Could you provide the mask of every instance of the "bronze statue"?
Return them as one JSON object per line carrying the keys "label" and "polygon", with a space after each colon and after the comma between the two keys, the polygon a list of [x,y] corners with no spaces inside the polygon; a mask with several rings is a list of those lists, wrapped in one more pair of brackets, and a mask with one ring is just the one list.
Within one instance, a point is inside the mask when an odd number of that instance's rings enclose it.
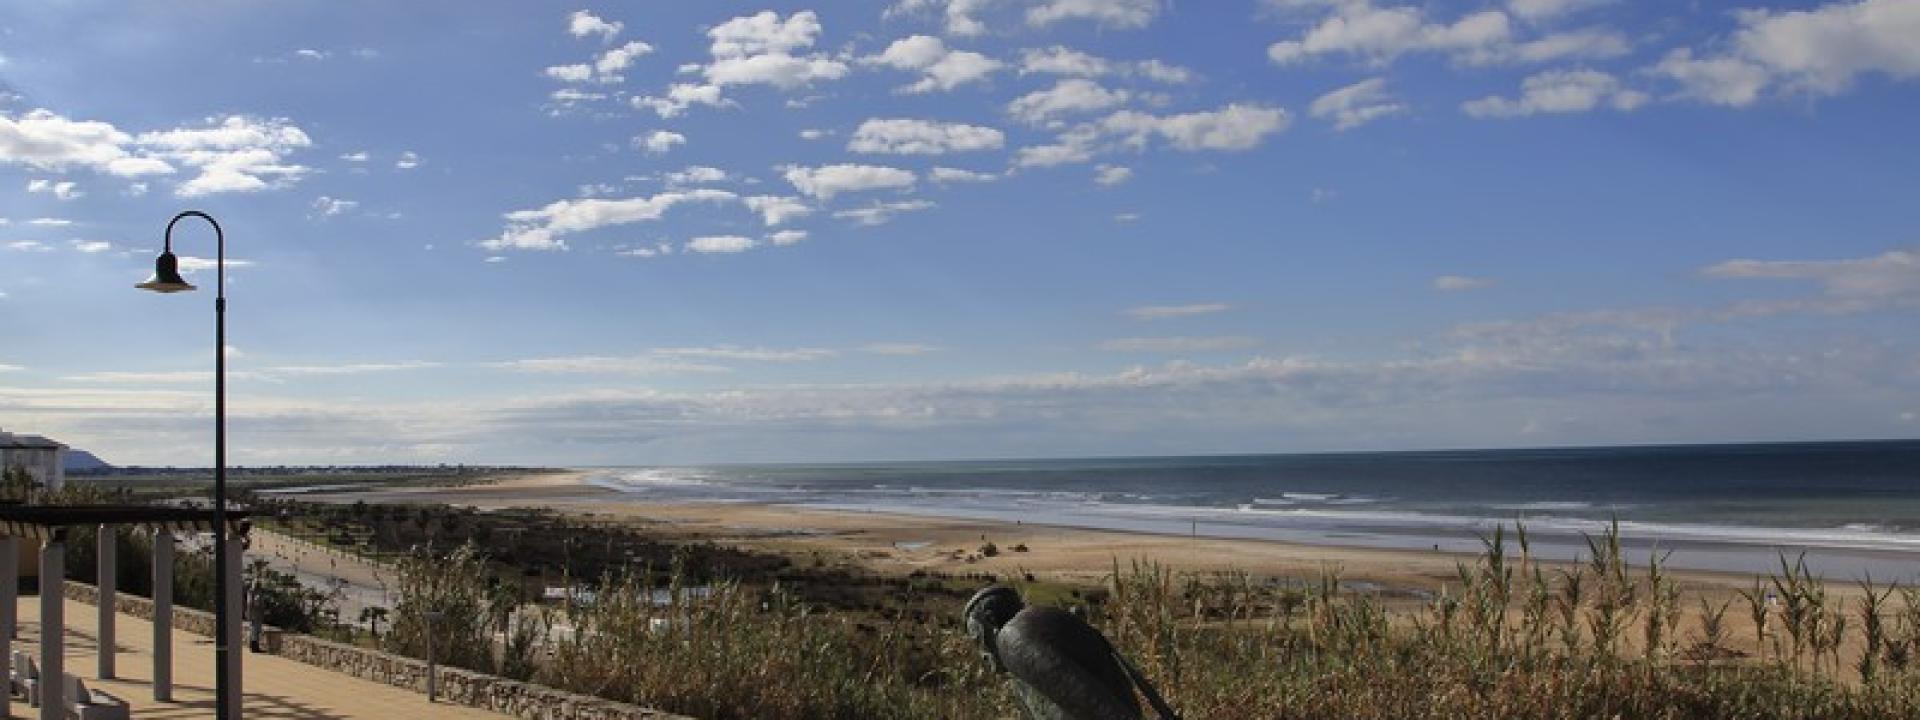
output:
{"label": "bronze statue", "polygon": [[1139,720],[1143,718],[1135,687],[1145,696],[1161,720],[1177,720],[1177,716],[1138,669],[1117,652],[1100,632],[1069,612],[1055,607],[1027,607],[1015,589],[997,584],[981,590],[970,599],[964,611],[969,634],[981,647],[986,660],[998,671],[1010,676],[1016,696],[1031,720]]}

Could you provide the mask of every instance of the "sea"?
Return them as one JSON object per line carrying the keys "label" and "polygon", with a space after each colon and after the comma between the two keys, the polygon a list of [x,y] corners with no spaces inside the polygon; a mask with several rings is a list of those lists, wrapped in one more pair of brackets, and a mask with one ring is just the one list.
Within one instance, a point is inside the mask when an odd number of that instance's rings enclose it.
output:
{"label": "sea", "polygon": [[1589,557],[1587,541],[1617,522],[1630,559],[1642,564],[1658,554],[1670,567],[1748,573],[1779,571],[1781,560],[1804,557],[1812,570],[1830,579],[1920,582],[1920,440],[1723,445],[879,463],[583,468],[593,484],[643,502],[744,502],[827,509],[1008,521],[1195,537],[1263,539],[1295,543],[1448,552],[1476,552],[1496,526],[1525,526],[1538,556],[1562,561]]}

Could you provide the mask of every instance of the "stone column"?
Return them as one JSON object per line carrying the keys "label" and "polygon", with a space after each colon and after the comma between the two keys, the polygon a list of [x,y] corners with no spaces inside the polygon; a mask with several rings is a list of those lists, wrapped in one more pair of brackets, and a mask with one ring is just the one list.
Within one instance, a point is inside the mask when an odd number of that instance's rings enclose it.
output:
{"label": "stone column", "polygon": [[116,532],[112,525],[99,525],[97,537],[97,569],[96,576],[98,592],[96,605],[98,613],[97,632],[99,649],[97,653],[97,677],[104,679],[115,678],[117,577]]}
{"label": "stone column", "polygon": [[172,647],[174,538],[169,530],[163,527],[155,529],[153,540],[153,601],[154,605],[153,632],[153,700],[164,702],[172,700]]}
{"label": "stone column", "polygon": [[[10,677],[12,655],[11,650],[17,627],[18,557],[19,546],[17,537],[0,535],[0,638],[5,641],[7,652],[0,652],[0,678]],[[11,717],[11,693],[0,693],[0,717]]]}
{"label": "stone column", "polygon": [[243,584],[244,550],[244,537],[235,534],[229,538],[226,571],[229,640],[231,649],[228,654],[229,704],[233,711],[233,720],[239,720],[243,713],[244,684],[242,678],[242,659],[248,650],[245,638],[243,617],[246,604]]}
{"label": "stone column", "polygon": [[54,529],[42,544],[39,575],[41,636],[39,661],[41,675],[38,687],[41,699],[39,720],[66,720],[64,676],[64,591],[65,529]]}

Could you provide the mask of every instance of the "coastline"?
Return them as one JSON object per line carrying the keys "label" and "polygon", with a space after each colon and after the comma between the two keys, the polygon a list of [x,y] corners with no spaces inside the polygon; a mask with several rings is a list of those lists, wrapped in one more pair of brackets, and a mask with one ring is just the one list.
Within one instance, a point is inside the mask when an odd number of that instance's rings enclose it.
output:
{"label": "coastline", "polygon": [[[542,508],[594,521],[632,524],[664,537],[728,544],[845,564],[884,574],[932,573],[1024,576],[1075,584],[1097,584],[1115,568],[1140,561],[1187,573],[1243,572],[1255,577],[1309,580],[1331,567],[1350,585],[1381,590],[1390,599],[1415,602],[1456,579],[1458,564],[1475,562],[1478,552],[1378,547],[1091,528],[1035,522],[963,518],[895,511],[824,509],[755,502],[656,501],[592,484],[590,471],[572,471],[505,478],[492,483],[455,487],[411,488],[303,496],[331,502],[439,503],[487,509]],[[1754,573],[1705,569],[1675,569],[1670,572],[1687,593],[1718,603],[1753,585]],[[1834,582],[1833,594],[1850,597],[1860,592],[1852,583]],[[1000,550],[996,557],[980,557],[979,548],[989,540]],[[1645,566],[1645,554],[1629,554],[1636,566]],[[1548,566],[1566,568],[1571,563],[1549,561]],[[1509,535],[1509,554],[1519,552]]]}

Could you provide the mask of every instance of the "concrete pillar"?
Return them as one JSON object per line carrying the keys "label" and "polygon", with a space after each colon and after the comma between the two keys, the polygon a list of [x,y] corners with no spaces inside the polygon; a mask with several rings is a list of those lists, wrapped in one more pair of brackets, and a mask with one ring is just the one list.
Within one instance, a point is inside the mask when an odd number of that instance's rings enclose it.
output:
{"label": "concrete pillar", "polygon": [[231,649],[228,654],[229,706],[233,711],[233,720],[238,720],[243,714],[244,684],[242,678],[242,660],[247,651],[243,621],[245,596],[243,587],[244,547],[243,538],[237,536],[229,537],[227,552],[227,566],[226,571],[228,618],[228,636]]}
{"label": "concrete pillar", "polygon": [[166,528],[159,528],[153,534],[153,600],[155,609],[153,623],[153,700],[164,702],[172,699],[172,607],[173,584],[174,538]]}
{"label": "concrete pillar", "polygon": [[96,605],[98,614],[97,631],[99,650],[97,654],[97,677],[104,679],[115,678],[117,577],[116,534],[114,526],[104,524],[99,527],[97,537],[97,568],[96,576],[98,592]]}
{"label": "concrete pillar", "polygon": [[[4,639],[7,652],[0,652],[0,678],[9,677],[11,672],[12,644],[17,628],[18,560],[18,538],[11,536],[0,536],[0,639]],[[11,717],[11,693],[0,693],[0,717]]]}
{"label": "concrete pillar", "polygon": [[41,551],[39,584],[41,633],[39,662],[41,675],[39,686],[41,701],[39,720],[66,720],[66,704],[64,696],[64,616],[65,530],[54,530],[43,543]]}

